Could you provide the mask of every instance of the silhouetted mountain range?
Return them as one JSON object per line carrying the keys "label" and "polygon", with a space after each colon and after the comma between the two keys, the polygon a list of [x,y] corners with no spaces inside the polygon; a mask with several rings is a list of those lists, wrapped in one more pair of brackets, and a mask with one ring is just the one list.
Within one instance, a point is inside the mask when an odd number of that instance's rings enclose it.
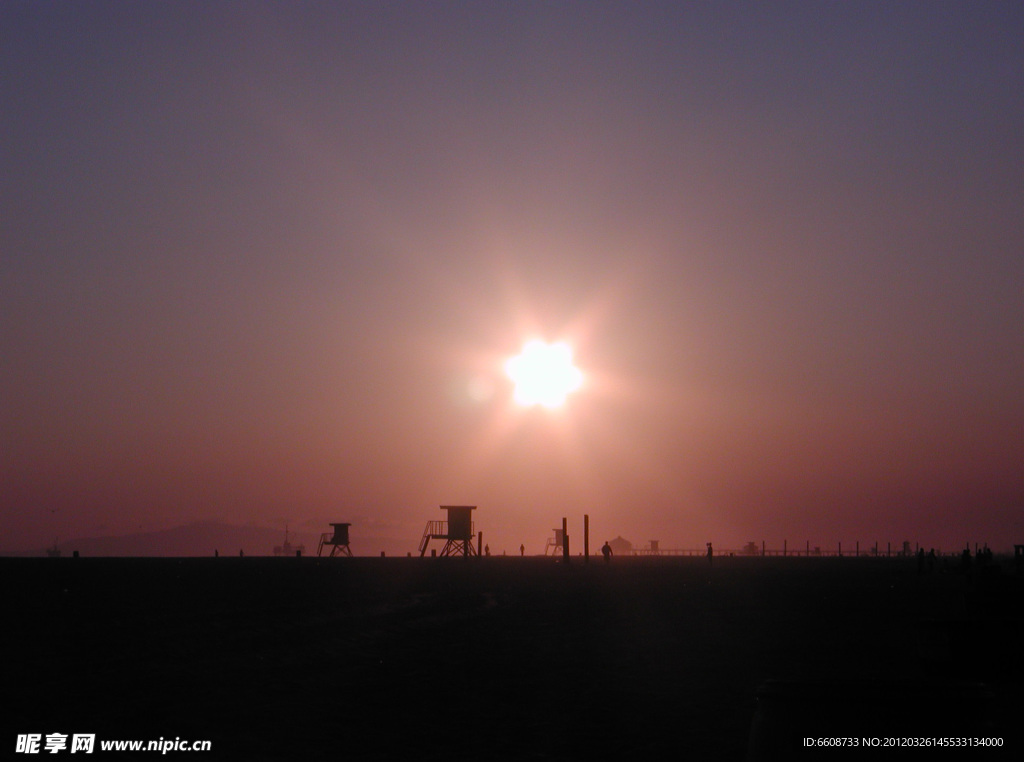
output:
{"label": "silhouetted mountain range", "polygon": [[[240,551],[249,556],[275,556],[275,548],[283,547],[286,539],[284,530],[254,526],[238,526],[215,522],[199,522],[164,530],[123,535],[73,539],[56,543],[62,556],[71,556],[76,551],[83,557],[123,557],[127,556],[164,557],[191,557],[212,556],[216,552],[223,556],[238,555]],[[360,537],[354,526],[351,533],[351,549],[354,555],[375,556],[384,551],[389,555],[402,555],[415,549],[417,537],[404,542],[393,538],[371,537]],[[288,531],[287,540],[291,547],[290,556],[302,545],[304,556],[316,556],[320,533]],[[37,551],[4,554],[22,556],[45,556],[48,549],[41,548]],[[324,531],[331,529],[325,525]]]}

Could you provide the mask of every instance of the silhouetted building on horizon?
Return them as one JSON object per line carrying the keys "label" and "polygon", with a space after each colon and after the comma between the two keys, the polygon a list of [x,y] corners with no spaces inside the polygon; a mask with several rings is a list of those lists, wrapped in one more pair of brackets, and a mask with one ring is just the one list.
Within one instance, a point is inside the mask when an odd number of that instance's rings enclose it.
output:
{"label": "silhouetted building on horizon", "polygon": [[447,521],[431,520],[427,522],[419,547],[420,558],[425,555],[430,540],[434,539],[446,541],[438,556],[470,556],[479,554],[473,544],[474,532],[474,525],[472,521],[472,512],[477,506],[447,506],[441,505],[441,509],[447,511],[448,517]]}
{"label": "silhouetted building on horizon", "polygon": [[322,534],[318,548],[317,555],[319,557],[323,555],[324,546],[331,546],[331,551],[328,557],[341,556],[352,557],[350,546],[349,531],[350,523],[331,523],[330,525],[334,528],[333,533],[327,532]]}
{"label": "silhouetted building on horizon", "polygon": [[629,541],[618,535],[616,538],[608,542],[615,556],[628,556],[633,554],[633,544]]}
{"label": "silhouetted building on horizon", "polygon": [[274,547],[273,552],[275,556],[287,556],[300,555],[305,552],[304,544],[301,544],[293,546],[289,540],[289,530],[287,524],[286,526],[285,539],[282,545]]}
{"label": "silhouetted building on horizon", "polygon": [[554,536],[547,539],[545,546],[544,555],[547,557],[549,549],[554,557],[563,553],[564,539],[565,535],[562,528],[553,528]]}

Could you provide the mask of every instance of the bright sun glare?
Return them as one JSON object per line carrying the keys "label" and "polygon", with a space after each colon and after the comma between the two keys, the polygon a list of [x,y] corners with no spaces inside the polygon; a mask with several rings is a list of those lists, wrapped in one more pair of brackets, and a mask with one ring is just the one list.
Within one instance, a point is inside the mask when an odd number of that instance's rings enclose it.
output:
{"label": "bright sun glare", "polygon": [[567,395],[580,387],[583,379],[583,373],[572,364],[572,350],[565,342],[548,344],[538,340],[533,340],[524,345],[521,354],[508,360],[505,366],[506,372],[515,384],[514,397],[517,403],[526,406],[540,405],[550,408],[559,407],[566,401]]}

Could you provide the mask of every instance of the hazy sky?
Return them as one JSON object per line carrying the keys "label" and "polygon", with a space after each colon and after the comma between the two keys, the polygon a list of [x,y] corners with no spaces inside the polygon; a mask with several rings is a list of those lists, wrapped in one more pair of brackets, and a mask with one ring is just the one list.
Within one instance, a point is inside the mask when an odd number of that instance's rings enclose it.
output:
{"label": "hazy sky", "polygon": [[[330,521],[353,521],[352,535],[390,535],[410,552],[442,503],[469,503],[492,551],[539,550],[564,515],[577,538],[586,512],[597,544],[616,535],[669,547],[717,546],[913,542],[950,548],[968,542],[1024,543],[1024,8],[1020,2],[578,3],[6,2],[0,3],[0,405],[0,550],[28,549],[69,537],[151,530],[204,519],[324,531]],[[502,364],[530,338],[568,341],[586,381],[561,410],[517,408]]]}

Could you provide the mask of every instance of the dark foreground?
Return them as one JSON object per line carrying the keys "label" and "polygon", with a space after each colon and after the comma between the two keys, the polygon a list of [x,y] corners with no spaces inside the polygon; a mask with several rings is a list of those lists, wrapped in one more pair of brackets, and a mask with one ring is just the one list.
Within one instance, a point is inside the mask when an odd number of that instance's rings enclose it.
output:
{"label": "dark foreground", "polygon": [[[14,751],[18,733],[94,733],[98,739],[211,739],[212,752],[187,755],[199,759],[581,759],[744,759],[754,725],[761,752],[793,745],[798,758],[836,758],[835,748],[811,754],[796,746],[798,738],[827,735],[997,735],[1006,738],[1004,749],[927,750],[928,755],[962,759],[1021,758],[1022,677],[1023,583],[1008,561],[980,576],[948,569],[920,575],[913,560],[723,558],[625,559],[557,564],[548,559],[334,559],[290,558],[68,559],[0,559],[0,583],[5,605],[5,691],[15,705],[3,715],[0,752]],[[856,758],[905,756],[907,749],[861,749]],[[158,758],[160,754],[100,753],[95,758]]]}

